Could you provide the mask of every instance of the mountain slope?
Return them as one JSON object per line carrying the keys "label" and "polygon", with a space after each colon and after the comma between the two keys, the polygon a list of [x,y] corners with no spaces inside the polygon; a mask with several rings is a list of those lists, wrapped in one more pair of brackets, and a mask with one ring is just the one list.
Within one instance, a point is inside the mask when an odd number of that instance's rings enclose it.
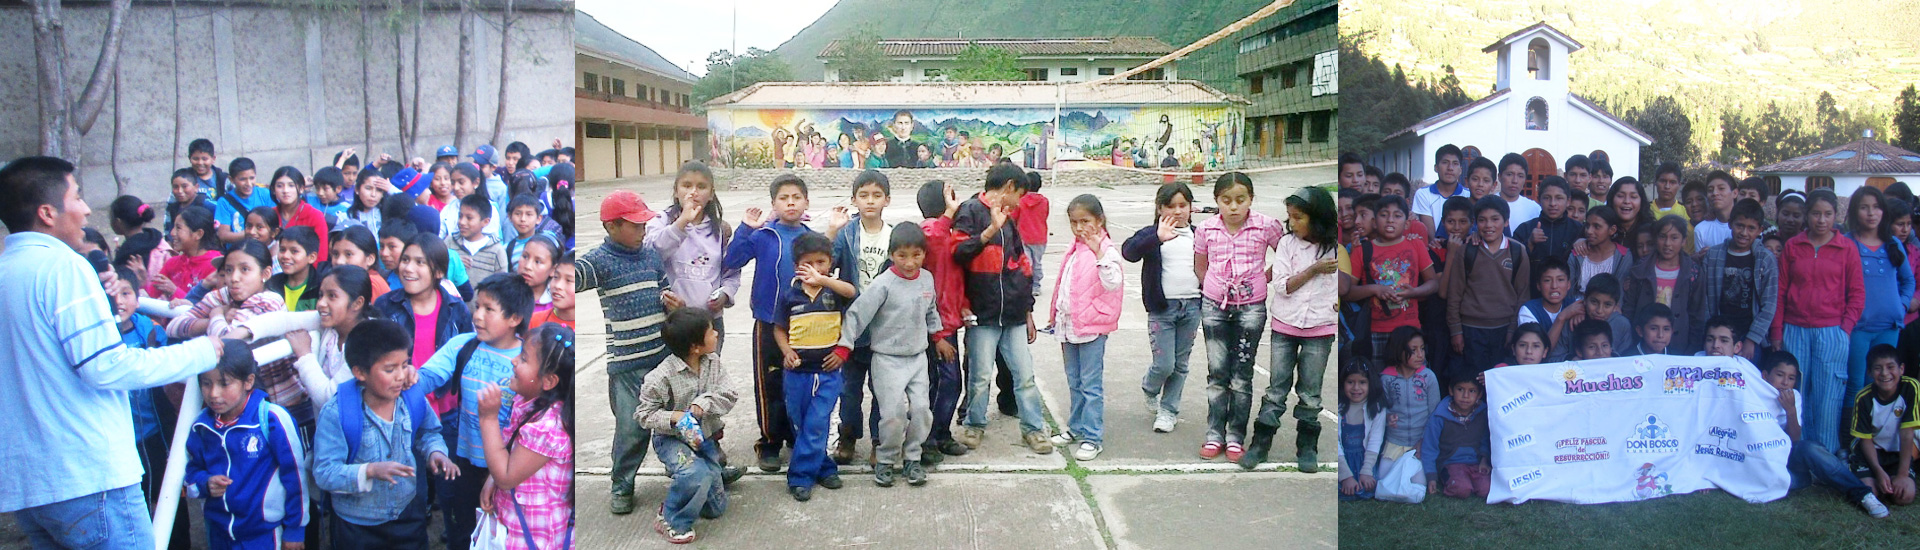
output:
{"label": "mountain slope", "polygon": [[[1134,35],[1154,36],[1174,46],[1181,47],[1256,11],[1267,3],[1257,0],[1214,0],[1121,2],[1086,0],[1058,0],[1010,2],[981,2],[977,0],[921,0],[910,2],[891,0],[843,0],[775,50],[795,68],[795,76],[802,80],[821,80],[825,71],[816,56],[830,41],[847,35],[863,23],[872,23],[884,38],[966,37],[995,38],[1079,37]],[[1180,62],[1179,75],[1226,89],[1238,80],[1233,70],[1235,48],[1229,39]]]}

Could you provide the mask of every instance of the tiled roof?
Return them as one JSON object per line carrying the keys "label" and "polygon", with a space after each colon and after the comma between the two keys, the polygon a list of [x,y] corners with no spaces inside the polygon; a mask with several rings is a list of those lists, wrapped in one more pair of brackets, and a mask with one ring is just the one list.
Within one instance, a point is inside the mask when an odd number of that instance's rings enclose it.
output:
{"label": "tiled roof", "polygon": [[[1173,52],[1176,48],[1154,37],[1134,36],[1119,36],[1107,38],[944,38],[882,39],[880,43],[883,54],[889,57],[955,57],[971,44],[1003,49],[1020,56],[1077,55],[1143,55],[1158,56]],[[833,40],[817,56],[821,58],[839,57],[843,40]]]}
{"label": "tiled roof", "polygon": [[698,78],[669,61],[649,47],[606,26],[585,11],[576,11],[574,20],[576,49],[591,54],[604,57],[676,80],[680,80],[690,84],[697,82]]}
{"label": "tiled roof", "polygon": [[793,108],[805,106],[820,108],[895,108],[943,106],[1050,107],[1061,101],[1068,105],[1249,104],[1244,98],[1221,92],[1195,81],[1116,81],[1097,84],[1066,84],[1039,82],[941,82],[923,83],[859,82],[770,82],[757,84],[707,102],[708,108]]}
{"label": "tiled roof", "polygon": [[1421,131],[1434,126],[1442,125],[1458,115],[1499,99],[1511,91],[1510,89],[1503,89],[1483,98],[1427,118],[1406,128],[1400,130],[1389,135],[1382,140],[1389,142],[1406,135],[1416,134]]}
{"label": "tiled roof", "polygon": [[1791,172],[1851,174],[1920,174],[1920,153],[1909,151],[1869,138],[1862,139],[1807,155],[1760,167],[1756,172],[1769,173],[1780,173]]}

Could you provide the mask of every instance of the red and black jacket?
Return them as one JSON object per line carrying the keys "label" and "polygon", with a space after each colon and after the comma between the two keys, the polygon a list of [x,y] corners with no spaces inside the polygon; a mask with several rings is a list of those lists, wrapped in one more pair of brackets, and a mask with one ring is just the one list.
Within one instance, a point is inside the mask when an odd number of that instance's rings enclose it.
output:
{"label": "red and black jacket", "polygon": [[992,212],[977,195],[961,205],[952,223],[955,245],[953,258],[965,274],[965,294],[979,325],[1014,326],[1026,323],[1035,303],[1033,292],[1033,264],[1016,225],[1010,217],[990,239],[984,240],[978,237],[992,222]]}

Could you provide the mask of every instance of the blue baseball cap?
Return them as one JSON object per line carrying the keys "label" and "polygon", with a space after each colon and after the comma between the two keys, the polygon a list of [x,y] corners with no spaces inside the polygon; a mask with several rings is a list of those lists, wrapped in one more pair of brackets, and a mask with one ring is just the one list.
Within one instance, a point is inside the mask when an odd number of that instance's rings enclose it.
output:
{"label": "blue baseball cap", "polygon": [[459,156],[458,150],[452,145],[443,145],[437,151],[436,158],[445,157],[455,157]]}
{"label": "blue baseball cap", "polygon": [[474,160],[476,164],[483,165],[497,165],[497,151],[492,145],[484,144],[478,147],[469,157]]}

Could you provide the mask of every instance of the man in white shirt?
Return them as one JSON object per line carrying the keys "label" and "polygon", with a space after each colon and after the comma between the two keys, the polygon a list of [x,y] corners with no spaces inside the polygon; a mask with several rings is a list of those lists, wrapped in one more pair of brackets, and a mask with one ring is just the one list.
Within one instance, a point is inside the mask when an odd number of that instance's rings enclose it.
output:
{"label": "man in white shirt", "polygon": [[1499,166],[1500,196],[1508,202],[1511,215],[1509,229],[1536,218],[1541,214],[1541,207],[1537,202],[1520,194],[1529,176],[1527,162],[1523,156],[1513,153],[1508,153],[1502,157]]}
{"label": "man in white shirt", "polygon": [[1716,170],[1709,174],[1706,184],[1707,188],[1708,210],[1703,221],[1696,225],[1694,231],[1694,240],[1696,252],[1722,243],[1731,237],[1731,227],[1728,222],[1735,197],[1735,181],[1732,175],[1724,171]]}
{"label": "man in white shirt", "polygon": [[1445,200],[1454,196],[1465,195],[1467,191],[1460,183],[1462,167],[1462,155],[1460,149],[1452,144],[1446,144],[1439,148],[1435,154],[1434,171],[1438,182],[1416,190],[1412,199],[1412,214],[1435,233],[1439,233],[1438,221],[1441,217],[1441,210]]}

